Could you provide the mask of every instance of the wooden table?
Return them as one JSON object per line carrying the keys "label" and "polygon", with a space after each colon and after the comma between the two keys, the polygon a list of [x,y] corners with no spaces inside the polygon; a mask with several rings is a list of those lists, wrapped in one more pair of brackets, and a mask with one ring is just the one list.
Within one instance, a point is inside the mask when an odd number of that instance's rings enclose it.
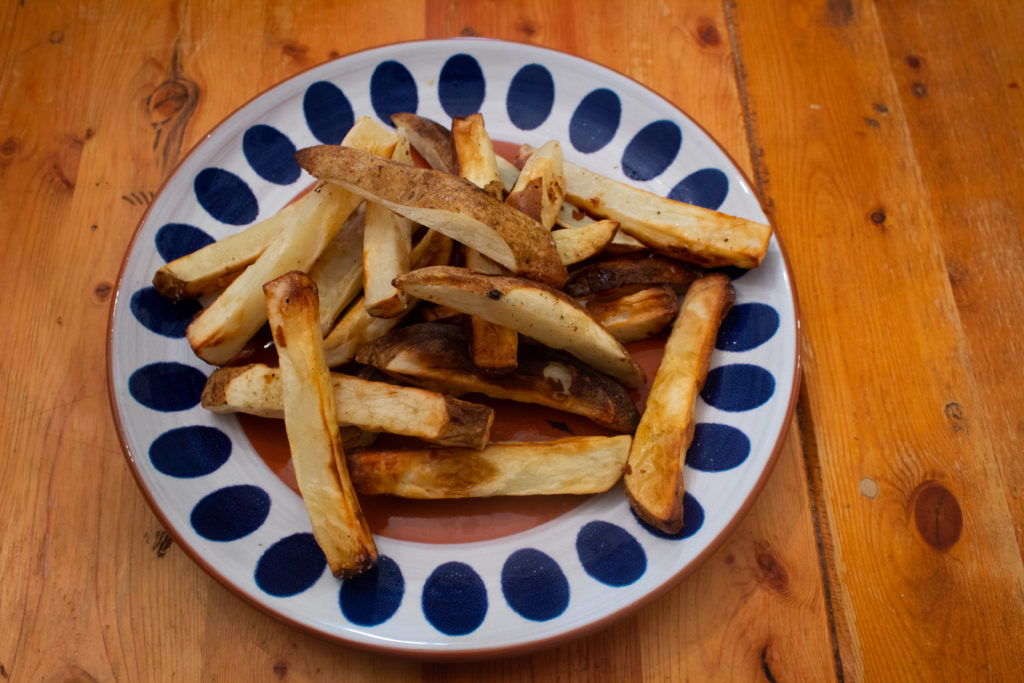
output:
{"label": "wooden table", "polygon": [[[1024,444],[1024,229],[1024,42],[1024,5],[1010,2],[906,2],[711,0],[704,2],[419,2],[151,2],[5,2],[0,27],[0,299],[4,313],[0,481],[0,680],[770,680],[1019,680],[1024,674],[1024,468],[1018,463]],[[104,355],[106,325],[119,264],[146,205],[175,164],[216,123],[255,94],[298,71],[356,50],[399,40],[482,35],[557,48],[614,68],[666,96],[707,128],[753,178],[791,260],[802,312],[803,376],[798,409],[773,475],[750,513],[715,555],[667,595],[602,632],[551,650],[494,663],[428,664],[345,648],[296,631],[244,603],[198,568],[173,542],[148,508],[124,461],[110,413]]]}

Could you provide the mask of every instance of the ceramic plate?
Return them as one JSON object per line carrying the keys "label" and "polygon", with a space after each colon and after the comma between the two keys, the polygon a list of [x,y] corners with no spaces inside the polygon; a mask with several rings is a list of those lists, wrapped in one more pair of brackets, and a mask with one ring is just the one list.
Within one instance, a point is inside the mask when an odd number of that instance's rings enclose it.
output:
{"label": "ceramic plate", "polygon": [[[538,145],[552,138],[560,140],[568,160],[658,193],[758,221],[768,222],[745,176],[703,129],[661,97],[622,75],[575,57],[527,45],[472,39],[402,43],[347,56],[295,76],[250,101],[210,133],[183,161],[151,205],[126,256],[111,317],[109,363],[112,402],[127,457],[145,496],[180,546],[215,578],[251,603],[300,628],[354,646],[430,658],[494,657],[550,645],[611,623],[667,589],[704,559],[740,518],[767,477],[792,411],[796,375],[798,324],[789,270],[774,237],[763,265],[753,271],[735,274],[736,304],[724,322],[697,412],[697,424],[687,463],[686,527],[672,538],[648,528],[631,513],[621,487],[559,508],[524,523],[520,508],[452,521],[441,508],[415,522],[431,532],[422,537],[377,528],[380,565],[366,575],[341,583],[330,574],[315,543],[300,496],[257,449],[239,418],[212,414],[199,407],[200,390],[212,368],[193,356],[183,332],[199,305],[170,305],[150,287],[154,272],[167,261],[273,214],[312,182],[292,160],[297,147],[339,142],[356,117],[366,115],[388,123],[390,113],[409,110],[442,122],[480,110],[493,139]],[[474,534],[474,523],[491,531]]]}

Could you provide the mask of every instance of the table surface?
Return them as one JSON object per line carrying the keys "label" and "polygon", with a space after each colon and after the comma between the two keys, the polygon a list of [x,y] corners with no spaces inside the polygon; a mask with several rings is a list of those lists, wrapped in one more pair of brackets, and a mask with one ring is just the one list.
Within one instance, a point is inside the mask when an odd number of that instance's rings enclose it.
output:
{"label": "table surface", "polygon": [[[0,550],[0,679],[23,680],[693,680],[1016,680],[1024,676],[1024,572],[1020,550],[1024,534],[1024,392],[1023,289],[1024,131],[1024,3],[722,0],[675,2],[267,2],[245,2],[7,2],[0,11],[0,287],[7,355],[1,363],[0,514],[5,523]],[[308,67],[356,50],[406,40],[470,35],[555,47],[616,69],[664,95],[703,125],[748,171],[788,251],[801,306],[803,366],[798,408],[772,476],[752,509],[716,553],[669,593],[605,630],[553,649],[493,662],[426,663],[339,646],[297,631],[253,608],[209,577],[174,544],[140,494],[121,451],[108,400],[104,341],[119,264],[146,206],[176,163],[218,121],[260,91]]]}

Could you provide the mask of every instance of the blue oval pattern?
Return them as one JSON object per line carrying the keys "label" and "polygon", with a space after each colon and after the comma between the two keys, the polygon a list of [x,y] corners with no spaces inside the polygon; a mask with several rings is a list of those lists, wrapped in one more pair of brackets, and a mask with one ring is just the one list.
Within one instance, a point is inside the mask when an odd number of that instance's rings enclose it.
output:
{"label": "blue oval pattern", "polygon": [[448,59],[441,70],[438,86],[438,96],[444,110],[451,118],[464,117],[479,111],[486,95],[486,85],[482,70],[476,59],[467,54],[456,54]]}
{"label": "blue oval pattern", "polygon": [[236,540],[250,534],[261,526],[269,514],[271,502],[270,496],[258,486],[244,484],[221,488],[209,494],[199,501],[193,509],[190,518],[193,529],[201,536],[209,540],[223,542]]}
{"label": "blue oval pattern", "polygon": [[657,537],[672,540],[680,540],[691,537],[699,531],[705,521],[705,513],[703,508],[694,496],[688,492],[684,492],[683,505],[683,517],[684,523],[679,532],[672,534],[666,533],[649,524],[634,514],[635,519],[650,533]]}
{"label": "blue oval pattern", "polygon": [[666,120],[659,120],[647,125],[636,134],[625,148],[622,159],[622,170],[628,178],[639,181],[646,181],[661,175],[675,159],[680,149],[682,141],[682,132],[676,123]]}
{"label": "blue oval pattern", "polygon": [[586,524],[577,534],[576,545],[577,554],[584,569],[590,576],[604,584],[617,587],[628,585],[639,579],[646,570],[647,563],[646,556],[641,545],[631,534],[621,527],[604,521],[593,521]]}
{"label": "blue oval pattern", "polygon": [[192,253],[216,241],[212,237],[202,230],[189,224],[177,223],[170,223],[162,226],[157,232],[154,239],[155,247],[158,253],[164,261],[169,262]]}
{"label": "blue oval pattern", "polygon": [[255,220],[259,212],[258,201],[248,184],[238,176],[226,170],[218,168],[206,168],[198,173],[194,181],[194,191],[199,204],[215,219],[228,225],[246,225]]}
{"label": "blue oval pattern", "polygon": [[545,621],[556,617],[563,613],[568,606],[570,590],[568,580],[557,562],[548,555],[534,548],[525,548],[514,551],[504,563],[501,574],[501,584],[504,597],[511,608],[525,618],[536,621]]}
{"label": "blue oval pattern", "polygon": [[415,113],[418,109],[418,93],[416,84],[411,74],[405,66],[394,60],[383,62],[376,67],[370,81],[370,93],[372,105],[378,117],[389,125],[394,126],[390,118],[392,114],[404,112]]}
{"label": "blue oval pattern", "polygon": [[141,404],[151,409],[166,412],[186,410],[198,404],[206,381],[206,376],[196,368],[178,362],[156,362],[144,366],[135,371],[129,378],[128,385],[129,391],[133,398]]}
{"label": "blue oval pattern", "polygon": [[244,155],[252,168],[259,176],[270,182],[281,185],[288,185],[296,181],[301,173],[301,169],[294,157],[296,150],[294,143],[282,132],[271,126],[263,124],[257,124],[247,129],[243,136],[242,146]]}
{"label": "blue oval pattern", "polygon": [[303,99],[303,110],[307,125],[312,134],[323,144],[339,144],[355,122],[355,116],[352,106],[342,90],[332,83],[325,81],[314,82],[307,90]]}
{"label": "blue oval pattern", "polygon": [[758,347],[773,337],[780,325],[780,316],[773,306],[760,303],[746,303],[733,306],[721,324],[716,343],[716,348],[727,351],[746,351]]}
{"label": "blue oval pattern", "polygon": [[313,534],[306,532],[300,532],[280,539],[268,548],[259,559],[254,574],[254,580],[261,590],[276,597],[287,597],[303,592],[315,584],[324,571],[327,565],[326,559]]}
{"label": "blue oval pattern", "polygon": [[618,129],[621,117],[621,101],[616,93],[606,88],[601,88],[591,92],[583,98],[570,119],[569,134],[571,144],[581,153],[592,153],[598,151],[611,141]]}
{"label": "blue oval pattern", "polygon": [[695,469],[708,472],[718,472],[735,468],[744,462],[749,455],[751,447],[750,440],[743,431],[729,425],[714,423],[696,423],[693,438],[686,457],[686,464]]}
{"label": "blue oval pattern", "polygon": [[154,287],[146,287],[132,294],[130,302],[130,310],[139,323],[151,331],[170,338],[181,338],[185,336],[186,328],[196,314],[201,310],[201,305],[197,301],[188,299],[176,302],[168,299],[159,294]]}
{"label": "blue oval pattern", "polygon": [[388,556],[380,555],[375,566],[371,569],[355,577],[347,579],[342,583],[339,595],[339,603],[343,614],[351,622],[365,626],[375,626],[387,621],[399,608],[405,593],[405,581],[399,566]]}
{"label": "blue oval pattern", "polygon": [[227,461],[232,451],[232,440],[218,428],[197,425],[181,427],[169,430],[157,437],[151,445],[149,451],[150,460],[156,469],[166,475],[181,478],[192,478],[206,475],[215,471]]}
{"label": "blue oval pattern", "polygon": [[545,67],[538,64],[528,64],[520,69],[511,80],[506,97],[506,110],[511,122],[518,128],[524,130],[532,130],[543,124],[550,114],[554,105],[555,87],[551,72]]}
{"label": "blue oval pattern", "polygon": [[721,170],[714,168],[705,168],[692,173],[684,178],[671,189],[667,196],[671,199],[716,210],[722,205],[728,193],[729,185],[728,177]]}
{"label": "blue oval pattern", "polygon": [[733,364],[717,367],[709,372],[700,396],[709,404],[724,411],[737,412],[751,410],[762,405],[770,399],[775,389],[775,381],[773,375],[767,370],[759,366],[748,364]]}
{"label": "blue oval pattern", "polygon": [[464,563],[453,561],[441,565],[432,572],[425,582],[422,597],[422,609],[425,617],[436,629],[448,635],[463,635],[473,632],[483,621],[488,608],[486,589],[482,579],[473,568]]}

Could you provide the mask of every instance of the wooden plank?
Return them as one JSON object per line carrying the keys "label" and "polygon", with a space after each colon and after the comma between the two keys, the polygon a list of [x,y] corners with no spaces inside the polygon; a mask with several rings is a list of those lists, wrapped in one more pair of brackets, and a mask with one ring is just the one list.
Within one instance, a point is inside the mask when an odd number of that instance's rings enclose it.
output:
{"label": "wooden plank", "polygon": [[[1018,593],[1010,598],[1002,587],[1021,585],[1022,566],[1004,481],[992,440],[998,429],[982,408],[988,380],[973,368],[971,338],[963,330],[980,324],[964,316],[949,278],[952,243],[943,190],[934,179],[942,176],[945,156],[937,151],[922,152],[915,143],[933,137],[961,138],[950,147],[965,150],[987,135],[980,116],[955,116],[951,109],[925,131],[920,117],[909,112],[919,96],[901,86],[888,41],[914,40],[917,54],[989,55],[984,36],[964,31],[953,10],[936,6],[918,10],[948,33],[927,33],[927,24],[898,39],[900,26],[889,26],[872,3],[735,3],[731,4],[759,164],[756,170],[789,250],[802,300],[806,355],[806,440],[815,444],[820,478],[812,482],[833,547],[829,558],[843,676],[848,678],[942,680],[984,670],[993,679],[1015,679],[1022,670],[1017,646],[1024,631],[1024,610]],[[964,79],[950,96],[972,100],[985,84]],[[951,404],[967,405],[971,428],[965,429]],[[1000,211],[976,205],[979,222],[994,219]],[[978,23],[992,26],[1001,20],[994,10]],[[1017,385],[1020,370],[1003,368]]]}

